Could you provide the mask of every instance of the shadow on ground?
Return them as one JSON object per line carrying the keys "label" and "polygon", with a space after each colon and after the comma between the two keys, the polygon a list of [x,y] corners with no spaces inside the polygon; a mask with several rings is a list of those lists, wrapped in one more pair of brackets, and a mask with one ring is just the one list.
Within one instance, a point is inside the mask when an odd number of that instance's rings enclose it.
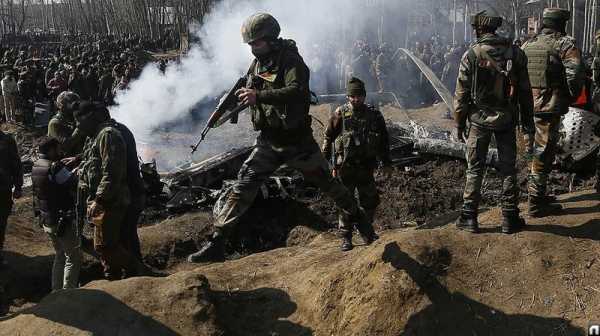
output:
{"label": "shadow on ground", "polygon": [[[175,331],[150,317],[144,315],[133,309],[104,291],[89,289],[76,289],[74,290],[67,290],[51,294],[45,300],[53,301],[54,304],[40,305],[24,310],[17,315],[30,314],[63,325],[70,326],[97,336],[128,335],[178,335]],[[97,316],[99,309],[106,312],[101,319]]]}
{"label": "shadow on ground", "polygon": [[297,306],[285,291],[271,288],[260,288],[251,291],[225,292],[215,292],[215,305],[217,309],[217,321],[220,327],[225,331],[225,335],[242,336],[252,335],[257,336],[269,336],[273,335],[284,336],[306,336],[313,335],[313,331],[309,328],[282,319],[289,317],[296,311]]}
{"label": "shadow on ground", "polygon": [[[410,317],[402,334],[406,336],[419,335],[510,335],[514,336],[545,335],[579,335],[584,334],[582,330],[573,326],[569,321],[561,318],[548,318],[524,314],[508,314],[472,299],[459,292],[451,292],[439,282],[436,276],[442,275],[446,267],[436,267],[424,266],[401,250],[397,243],[393,242],[386,245],[382,258],[383,262],[388,262],[396,269],[406,271],[411,278],[425,294],[432,303],[428,306]],[[451,255],[445,252],[442,264],[450,265]]]}

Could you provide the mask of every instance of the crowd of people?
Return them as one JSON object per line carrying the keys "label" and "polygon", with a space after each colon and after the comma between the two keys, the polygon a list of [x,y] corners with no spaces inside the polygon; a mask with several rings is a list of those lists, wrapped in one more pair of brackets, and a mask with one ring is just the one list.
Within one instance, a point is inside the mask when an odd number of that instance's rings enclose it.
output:
{"label": "crowd of people", "polygon": [[[416,107],[433,103],[438,99],[430,83],[411,59],[397,47],[386,42],[380,43],[373,43],[369,40],[359,39],[352,44],[351,48],[338,50],[332,47],[316,44],[308,48],[307,57],[311,62],[311,89],[319,94],[331,94],[345,91],[348,80],[352,77],[364,79],[368,92],[375,93],[392,92],[408,107]],[[440,79],[450,92],[454,92],[460,59],[468,46],[464,44],[454,45],[450,42],[446,42],[434,34],[430,39],[409,41],[407,49],[430,68],[436,76]]]}
{"label": "crowd of people", "polygon": [[[146,53],[147,50],[161,50],[178,47],[178,42],[169,36],[162,39],[145,39],[137,36],[117,37],[68,36],[58,43],[36,39],[17,39],[7,46],[0,47],[0,68],[3,73],[1,84],[2,98],[0,106],[0,121],[12,123],[18,122],[29,125],[34,121],[34,109],[37,104],[41,104],[53,114],[55,110],[54,102],[60,93],[66,91],[76,92],[83,100],[98,101],[110,105],[118,92],[127,89],[130,81],[138,76],[143,68],[150,60]],[[163,61],[160,66],[165,66]]]}
{"label": "crowd of people", "polygon": [[[128,81],[139,74],[143,62],[135,53],[144,49],[142,40],[134,38],[125,40],[105,39],[92,43],[55,46],[51,49],[13,48],[5,51],[3,63],[11,67],[2,83],[3,93],[16,95],[15,99],[4,97],[5,109],[12,114],[21,101],[51,100],[56,111],[48,126],[48,136],[39,143],[39,159],[34,163],[32,172],[34,211],[41,227],[48,233],[56,251],[52,288],[56,290],[77,287],[82,250],[99,257],[107,280],[115,280],[130,276],[154,274],[143,264],[137,229],[139,217],[145,202],[145,188],[141,179],[135,139],[128,127],[112,119],[107,108],[117,90],[126,89]],[[373,227],[373,218],[380,199],[373,175],[379,167],[385,175],[391,172],[390,145],[383,114],[365,101],[372,91],[422,92],[424,87],[410,89],[411,85],[424,86],[422,76],[411,75],[412,63],[384,43],[374,50],[364,41],[357,41],[348,57],[341,57],[338,68],[342,69],[347,102],[332,113],[326,127],[324,143],[319,147],[314,138],[309,111],[311,101],[310,72],[294,41],[280,38],[281,29],[276,19],[265,12],[252,15],[243,25],[242,36],[256,58],[249,72],[257,75],[249,86],[235,91],[239,102],[249,107],[254,129],[260,132],[252,152],[243,165],[214,222],[214,231],[187,261],[194,262],[224,259],[227,242],[270,175],[284,165],[302,173],[307,181],[333,200],[338,210],[343,252],[353,249],[353,233],[355,228],[367,246],[379,238]],[[456,227],[474,233],[478,232],[478,211],[489,146],[494,136],[498,151],[497,169],[503,180],[501,198],[503,233],[510,234],[523,230],[527,222],[520,216],[516,163],[517,128],[523,133],[531,156],[528,213],[530,217],[545,217],[561,211],[556,199],[547,193],[548,179],[556,155],[559,120],[576,101],[585,84],[583,64],[574,40],[563,33],[570,12],[560,9],[545,10],[543,32],[519,48],[495,33],[503,19],[481,12],[471,19],[478,41],[468,48],[444,46],[436,37],[425,43],[413,43],[412,53],[430,67],[452,89],[455,84],[455,138],[466,143],[467,168],[463,207]],[[0,252],[12,201],[22,195],[23,171],[15,139],[0,132]],[[91,224],[94,230],[93,245],[80,234],[85,223]],[[546,57],[551,51],[561,56],[560,63]],[[593,70],[600,74],[600,50]],[[159,63],[159,69],[164,71],[165,63]],[[534,99],[545,104],[533,105]],[[18,82],[11,71],[19,74]],[[541,48],[549,53],[537,53]]]}

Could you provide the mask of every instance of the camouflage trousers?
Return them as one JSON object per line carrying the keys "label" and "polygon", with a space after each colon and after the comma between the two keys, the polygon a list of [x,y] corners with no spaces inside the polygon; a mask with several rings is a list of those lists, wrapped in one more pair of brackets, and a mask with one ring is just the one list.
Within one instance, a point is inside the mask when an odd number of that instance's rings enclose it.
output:
{"label": "camouflage trousers", "polygon": [[497,169],[502,179],[502,191],[501,202],[502,212],[504,216],[515,216],[519,214],[518,203],[518,193],[516,171],[516,136],[514,128],[500,131],[482,128],[472,125],[467,142],[467,151],[466,155],[467,165],[466,180],[463,197],[463,201],[462,215],[466,218],[476,218],[481,197],[481,189],[483,178],[486,168],[486,163],[489,145],[493,134],[496,141],[499,156],[497,165]]}
{"label": "camouflage trousers", "polygon": [[349,218],[359,213],[357,204],[352,195],[339,179],[334,179],[330,173],[328,164],[312,136],[296,146],[274,147],[260,137],[256,141],[254,149],[239,171],[237,180],[233,186],[225,204],[216,218],[215,227],[222,230],[230,230],[238,223],[241,217],[252,204],[260,187],[273,172],[283,165],[298,170],[303,174],[306,181],[318,187],[325,194],[332,198],[344,218]]}
{"label": "camouflage trousers", "polygon": [[543,118],[535,117],[535,124],[536,127],[534,149],[531,166],[529,180],[528,191],[530,199],[534,199],[542,197],[546,195],[548,176],[552,170],[552,166],[557,152],[559,134],[560,116],[556,115],[548,118]]}
{"label": "camouflage trousers", "polygon": [[123,275],[123,271],[130,276],[138,273],[141,268],[140,261],[129,251],[124,248],[120,240],[121,228],[125,223],[125,218],[127,209],[127,205],[115,205],[105,209],[102,215],[93,220],[94,228],[94,249],[99,255],[106,279],[115,280],[121,279]]}
{"label": "camouflage trousers", "polygon": [[[372,224],[376,209],[380,202],[379,194],[374,179],[374,169],[369,167],[359,166],[345,166],[340,169],[340,176],[343,184],[351,193],[357,195],[359,204],[364,211],[367,221]],[[343,235],[353,231],[353,224],[341,216],[339,217],[339,227]]]}

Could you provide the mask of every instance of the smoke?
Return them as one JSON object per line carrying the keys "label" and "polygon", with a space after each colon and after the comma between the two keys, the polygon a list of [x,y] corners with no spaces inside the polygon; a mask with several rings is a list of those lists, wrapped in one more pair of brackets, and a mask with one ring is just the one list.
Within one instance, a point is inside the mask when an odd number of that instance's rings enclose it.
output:
{"label": "smoke", "polygon": [[[281,37],[294,39],[311,70],[312,82],[318,81],[321,73],[335,69],[322,69],[323,62],[319,55],[328,47],[333,55],[340,51],[342,43],[350,44],[365,31],[368,25],[373,25],[372,31],[377,32],[378,19],[370,19],[367,10],[374,17],[381,14],[383,8],[377,5],[378,1],[367,2],[363,1],[333,0],[324,1],[318,0],[288,1],[278,0],[249,1],[227,0],[219,3],[204,20],[204,24],[191,31],[202,42],[192,48],[179,64],[169,64],[165,74],[161,74],[154,63],[146,66],[138,80],[131,82],[130,89],[116,97],[117,105],[111,109],[112,116],[132,129],[138,142],[163,143],[156,130],[178,120],[189,120],[190,112],[199,112],[205,120],[214,107],[215,99],[232,86],[237,79],[246,72],[252,60],[250,48],[242,43],[240,28],[245,19],[256,12],[269,12],[279,20],[282,30]],[[227,137],[222,136],[221,129],[214,130],[208,135],[210,146],[202,145],[199,158],[232,147],[247,144],[252,137],[252,130],[247,126],[247,116],[238,136],[232,131],[227,132]],[[191,141],[181,139],[178,149],[168,150],[170,164],[162,163],[160,153],[157,161],[163,168],[175,165],[176,155],[181,162],[187,159],[187,148],[181,144]],[[186,126],[196,132],[203,122],[199,122],[195,127]]]}

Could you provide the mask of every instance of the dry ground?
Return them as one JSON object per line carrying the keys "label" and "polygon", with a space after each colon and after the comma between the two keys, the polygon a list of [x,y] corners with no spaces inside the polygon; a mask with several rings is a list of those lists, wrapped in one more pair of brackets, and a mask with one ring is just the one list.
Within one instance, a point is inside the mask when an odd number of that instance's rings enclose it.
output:
{"label": "dry ground", "polygon": [[[442,332],[446,335],[582,335],[589,321],[600,320],[600,251],[598,227],[600,223],[600,199],[590,191],[561,196],[565,211],[564,215],[531,221],[528,230],[514,235],[499,234],[500,212],[495,209],[480,215],[484,233],[475,235],[457,231],[453,226],[437,223],[424,227],[385,231],[380,240],[371,246],[360,246],[345,254],[338,250],[338,239],[327,233],[318,235],[308,243],[256,254],[237,260],[200,266],[180,264],[177,273],[167,278],[135,278],[117,282],[94,281],[82,289],[49,295],[37,305],[0,321],[0,335],[175,335],[437,335]],[[12,251],[23,241],[32,240],[27,230],[12,229],[8,247]],[[155,231],[162,232],[164,227],[156,226]],[[150,232],[145,232],[143,239],[149,239]]]}

